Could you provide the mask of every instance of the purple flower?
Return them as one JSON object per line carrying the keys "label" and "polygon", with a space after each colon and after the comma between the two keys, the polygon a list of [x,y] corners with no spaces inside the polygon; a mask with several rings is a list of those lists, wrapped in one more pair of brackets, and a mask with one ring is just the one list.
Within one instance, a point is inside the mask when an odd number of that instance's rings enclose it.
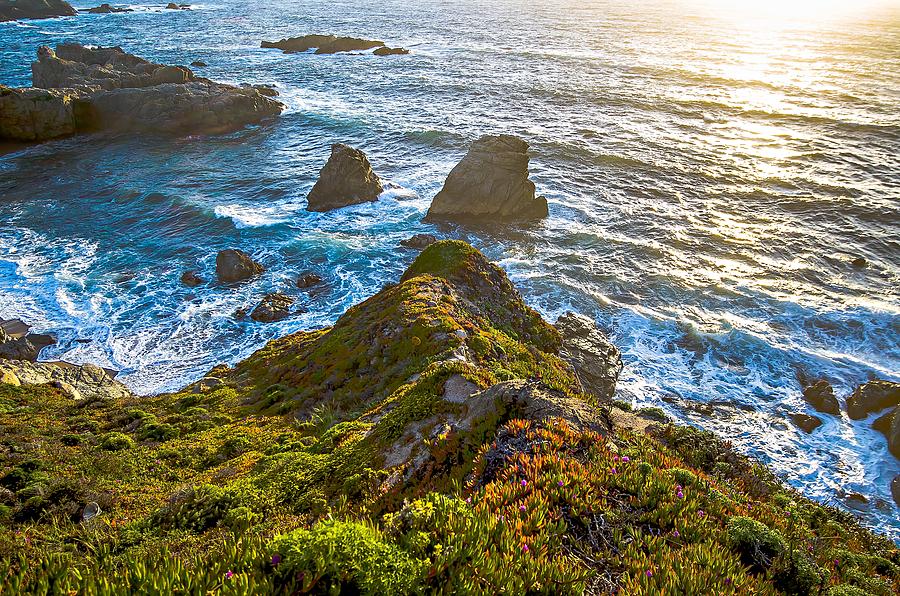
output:
{"label": "purple flower", "polygon": [[276,554],[271,557],[271,562],[273,566],[275,566],[279,565],[282,559],[280,555]]}
{"label": "purple flower", "polygon": [[529,548],[527,544],[523,544],[522,548],[523,552],[529,552]]}
{"label": "purple flower", "polygon": [[558,483],[558,484],[560,487],[564,486],[564,483],[561,479]]}
{"label": "purple flower", "polygon": [[615,467],[614,466],[611,470],[612,475],[613,474],[617,474],[617,471]]}
{"label": "purple flower", "polygon": [[676,495],[677,498],[679,499],[683,499],[684,497],[683,493],[680,490]]}
{"label": "purple flower", "polygon": [[731,585],[732,581],[731,578],[726,578],[725,581],[726,585]]}
{"label": "purple flower", "polygon": [[683,487],[680,484],[676,484],[675,488],[676,490],[677,491],[681,491]]}
{"label": "purple flower", "polygon": [[674,530],[673,531],[673,536],[676,538],[678,538],[680,535],[679,531],[676,529]]}
{"label": "purple flower", "polygon": [[628,463],[630,460],[631,459],[627,456],[624,456],[621,458],[623,462]]}
{"label": "purple flower", "polygon": [[619,461],[619,457],[618,455],[614,455],[613,458],[614,461]]}
{"label": "purple flower", "polygon": [[527,480],[523,479],[520,483],[522,487],[528,486],[527,485]]}
{"label": "purple flower", "polygon": [[651,570],[647,570],[645,573],[647,577],[652,577],[653,575],[652,571]]}
{"label": "purple flower", "polygon": [[228,570],[225,575],[225,576],[227,579],[231,579],[233,577],[234,573],[230,570]]}
{"label": "purple flower", "polygon": [[471,497],[467,497],[466,499],[466,503],[469,504],[471,504],[472,500]]}
{"label": "purple flower", "polygon": [[526,506],[523,504],[524,505],[520,505],[519,510],[523,512],[526,511]]}
{"label": "purple flower", "polygon": [[700,517],[704,517],[706,515],[704,511],[703,510],[699,510],[698,512],[698,516]]}

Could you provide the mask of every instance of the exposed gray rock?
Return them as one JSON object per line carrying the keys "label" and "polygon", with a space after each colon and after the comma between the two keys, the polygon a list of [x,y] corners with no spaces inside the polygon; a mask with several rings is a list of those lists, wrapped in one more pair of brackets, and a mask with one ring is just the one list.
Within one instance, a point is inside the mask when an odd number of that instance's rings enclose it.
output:
{"label": "exposed gray rock", "polygon": [[37,363],[15,360],[0,360],[0,377],[6,372],[11,372],[24,384],[29,385],[52,384],[74,399],[82,398],[90,400],[126,398],[132,395],[129,389],[114,379],[103,369],[92,364],[76,365],[65,363]]}
{"label": "exposed gray rock", "polygon": [[620,352],[607,338],[592,319],[573,312],[567,312],[560,317],[554,325],[563,338],[561,356],[573,366],[585,392],[593,394],[603,400],[610,400],[614,397],[616,383],[623,366]]}
{"label": "exposed gray rock", "polygon": [[30,333],[30,327],[19,319],[5,320],[0,319],[0,359],[24,360],[33,361],[37,360],[40,352],[44,347],[54,344],[56,340],[52,335]]}
{"label": "exposed gray rock", "polygon": [[329,159],[320,172],[318,180],[308,196],[308,211],[322,212],[350,205],[375,201],[383,191],[381,180],[374,172],[365,154],[361,151],[342,144],[334,144]]}
{"label": "exposed gray rock", "polygon": [[194,271],[186,271],[181,275],[180,281],[185,285],[189,287],[195,287],[206,282]]}
{"label": "exposed gray rock", "polygon": [[14,89],[0,85],[0,139],[7,139],[19,141],[38,141],[71,135],[77,132],[75,109],[76,102],[84,95],[77,90],[67,89],[38,89],[34,88]]}
{"label": "exposed gray rock", "polygon": [[291,308],[295,302],[294,298],[281,293],[273,293],[265,296],[256,308],[252,312],[250,316],[254,321],[267,323],[280,321],[291,315]]}
{"label": "exposed gray rock", "polygon": [[824,380],[819,380],[803,389],[803,399],[820,412],[838,416],[840,415],[840,406],[830,383]]}
{"label": "exposed gray rock", "polygon": [[237,249],[228,249],[221,251],[217,254],[216,265],[217,277],[221,282],[232,283],[243,281],[260,274],[265,270],[262,265],[256,262],[246,253]]}
{"label": "exposed gray rock", "polygon": [[264,41],[260,44],[262,48],[275,48],[280,49],[286,53],[295,53],[306,52],[316,47],[316,54],[333,54],[338,52],[361,51],[385,46],[384,42],[376,40],[369,40],[350,37],[339,37],[332,35],[318,35],[314,34],[299,37],[287,38],[276,42]]}
{"label": "exposed gray rock", "polygon": [[890,407],[900,405],[900,383],[881,380],[874,380],[861,385],[852,393],[847,402],[847,412],[851,419],[863,419],[871,413],[877,412]]}
{"label": "exposed gray rock", "polygon": [[0,0],[0,22],[25,19],[42,19],[76,15],[77,11],[67,2],[60,0]]}
{"label": "exposed gray rock", "polygon": [[522,222],[540,219],[548,216],[548,206],[545,197],[535,197],[535,186],[528,178],[528,143],[517,137],[509,135],[487,135],[474,142],[466,155],[452,170],[446,180],[442,189],[434,198],[426,216],[427,221],[449,220],[479,222]]}
{"label": "exposed gray rock", "polygon": [[437,237],[431,234],[427,234],[419,233],[407,239],[401,240],[400,244],[402,247],[422,250],[438,241]]}
{"label": "exposed gray rock", "polygon": [[405,55],[407,55],[411,52],[407,49],[398,47],[397,48],[380,47],[374,50],[373,54],[377,56]]}

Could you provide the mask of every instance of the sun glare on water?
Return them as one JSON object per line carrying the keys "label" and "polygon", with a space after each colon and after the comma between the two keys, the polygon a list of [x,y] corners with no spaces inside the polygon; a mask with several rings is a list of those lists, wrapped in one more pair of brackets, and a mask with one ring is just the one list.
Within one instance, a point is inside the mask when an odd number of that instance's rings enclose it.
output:
{"label": "sun glare on water", "polygon": [[793,23],[804,22],[812,23],[837,19],[847,16],[863,15],[877,8],[891,5],[897,0],[699,0],[700,4],[721,16],[743,20],[766,19],[772,27],[776,27],[780,24],[789,22]]}

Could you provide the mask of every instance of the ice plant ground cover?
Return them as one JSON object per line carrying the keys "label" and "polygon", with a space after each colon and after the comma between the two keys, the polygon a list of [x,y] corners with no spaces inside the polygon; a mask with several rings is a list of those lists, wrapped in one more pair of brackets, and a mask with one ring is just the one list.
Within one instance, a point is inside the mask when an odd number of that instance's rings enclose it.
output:
{"label": "ice plant ground cover", "polygon": [[[0,593],[364,593],[530,593],[891,595],[900,590],[900,553],[893,543],[862,528],[850,514],[806,500],[711,434],[639,416],[581,394],[571,369],[559,356],[559,334],[524,303],[504,274],[464,242],[441,242],[425,250],[398,282],[351,309],[330,329],[295,334],[275,341],[234,368],[214,370],[209,381],[172,394],[118,401],[74,402],[50,386],[0,387]],[[485,401],[500,384],[523,398]],[[476,392],[461,400],[447,389],[465,382]],[[537,416],[536,403],[554,416]]]}

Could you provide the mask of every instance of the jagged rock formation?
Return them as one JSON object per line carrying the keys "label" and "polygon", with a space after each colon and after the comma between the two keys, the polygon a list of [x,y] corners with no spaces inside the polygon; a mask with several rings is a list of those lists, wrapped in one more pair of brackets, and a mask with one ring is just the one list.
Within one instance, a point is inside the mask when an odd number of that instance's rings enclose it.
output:
{"label": "jagged rock formation", "polygon": [[285,53],[301,53],[316,48],[315,54],[333,54],[338,52],[361,51],[385,46],[384,42],[376,40],[369,40],[350,37],[339,37],[332,35],[321,35],[314,34],[297,37],[283,39],[277,42],[261,41],[261,48],[273,48],[280,49]]}
{"label": "jagged rock formation", "polygon": [[18,319],[6,320],[0,319],[0,359],[36,361],[40,352],[43,348],[56,343],[56,339],[52,335],[31,333],[30,326]]}
{"label": "jagged rock formation", "polygon": [[131,397],[131,392],[121,383],[112,378],[104,369],[91,364],[75,365],[64,363],[38,363],[16,360],[0,360],[0,377],[8,374],[15,378],[20,385],[44,385],[49,384],[63,391],[66,396],[74,400],[107,400]]}
{"label": "jagged rock formation", "polygon": [[0,138],[27,141],[39,141],[84,131],[109,130],[179,134],[224,132],[280,114],[283,105],[251,87],[237,87],[221,84],[196,76],[187,67],[158,65],[126,53],[120,48],[87,48],[78,44],[60,44],[55,52],[45,45],[38,49],[38,60],[32,64],[33,88],[20,89],[0,88]]}
{"label": "jagged rock formation", "polygon": [[63,0],[0,0],[0,22],[25,19],[42,19],[76,15],[77,11],[67,2]]}
{"label": "jagged rock formation", "polygon": [[535,186],[528,178],[528,143],[521,139],[510,135],[486,135],[474,142],[466,155],[450,172],[441,191],[435,196],[426,216],[427,221],[453,220],[465,222],[522,222],[540,219],[548,216],[548,206],[545,197],[535,197]]}
{"label": "jagged rock formation", "polygon": [[318,179],[308,196],[308,211],[322,212],[355,204],[376,201],[383,190],[381,180],[373,171],[366,155],[361,151],[342,144],[333,144],[330,157],[320,172]]}
{"label": "jagged rock formation", "polygon": [[840,406],[830,383],[824,380],[819,380],[809,386],[804,388],[802,395],[804,400],[814,407],[817,411],[838,416],[840,415]]}
{"label": "jagged rock formation", "polygon": [[563,357],[573,365],[585,392],[593,394],[602,400],[611,400],[614,395],[616,383],[623,366],[620,352],[606,337],[593,320],[577,313],[567,312],[558,319],[555,326],[563,338],[562,351]]}
{"label": "jagged rock formation", "polygon": [[236,249],[227,249],[219,252],[216,259],[216,270],[219,281],[226,283],[232,283],[244,281],[253,277],[265,271],[264,267],[255,261],[246,252]]}
{"label": "jagged rock formation", "polygon": [[862,419],[872,413],[891,407],[900,405],[900,383],[881,380],[874,380],[859,386],[847,400],[847,412],[851,419]]}

